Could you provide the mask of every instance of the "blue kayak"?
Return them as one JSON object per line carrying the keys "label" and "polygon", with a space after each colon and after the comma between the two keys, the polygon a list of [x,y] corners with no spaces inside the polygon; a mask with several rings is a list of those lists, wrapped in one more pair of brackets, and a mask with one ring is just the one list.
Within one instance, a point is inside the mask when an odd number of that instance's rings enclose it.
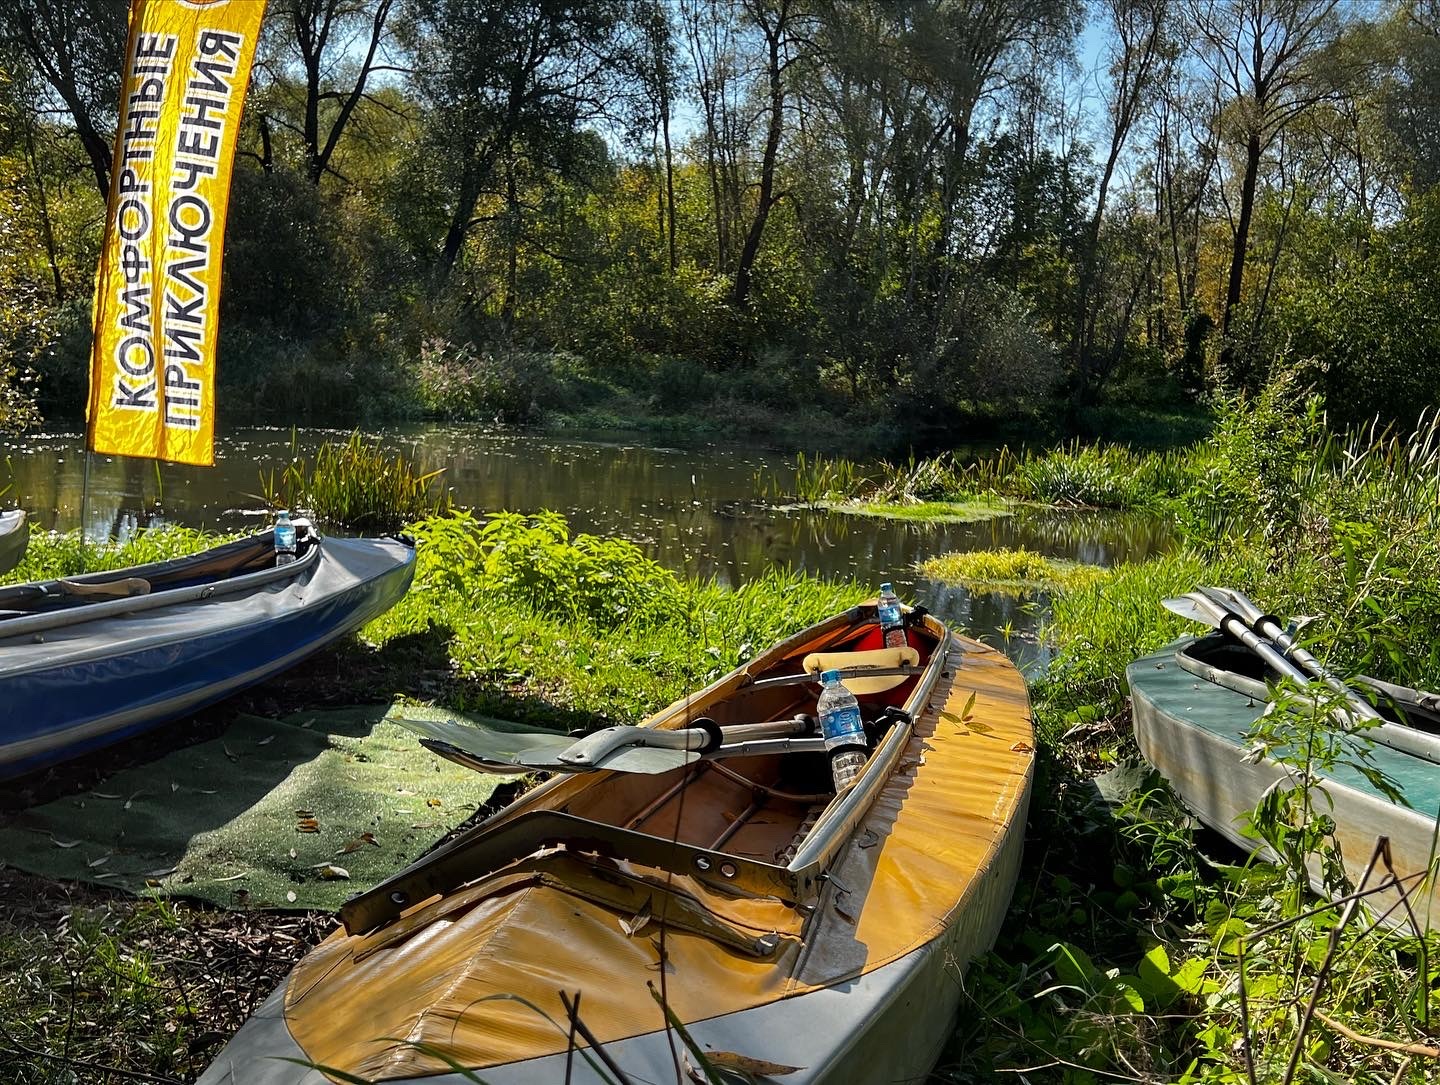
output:
{"label": "blue kayak", "polygon": [[0,778],[7,778],[82,754],[176,719],[280,673],[388,610],[407,592],[414,572],[414,548],[399,540],[324,538],[303,532],[295,561],[277,567],[272,534],[268,532],[187,557],[73,578],[0,587]]}

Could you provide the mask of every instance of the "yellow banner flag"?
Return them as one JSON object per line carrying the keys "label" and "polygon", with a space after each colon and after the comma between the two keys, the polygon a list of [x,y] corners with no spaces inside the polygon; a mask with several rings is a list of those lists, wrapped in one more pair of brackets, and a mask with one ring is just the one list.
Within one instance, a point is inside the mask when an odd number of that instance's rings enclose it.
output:
{"label": "yellow banner flag", "polygon": [[104,244],[97,277],[88,411],[89,446],[93,451],[203,465],[213,465],[214,383],[223,239],[235,145],[265,0],[132,0],[121,100]]}

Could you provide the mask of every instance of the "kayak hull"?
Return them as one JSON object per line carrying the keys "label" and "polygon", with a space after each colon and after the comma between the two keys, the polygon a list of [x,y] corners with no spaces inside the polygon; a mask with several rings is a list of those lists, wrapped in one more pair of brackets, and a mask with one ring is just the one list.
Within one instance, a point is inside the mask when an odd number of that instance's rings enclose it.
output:
{"label": "kayak hull", "polygon": [[[1243,833],[1248,815],[1270,788],[1294,786],[1291,770],[1273,758],[1247,759],[1245,735],[1269,706],[1266,700],[1242,680],[1236,690],[1204,679],[1178,662],[1180,652],[1200,654],[1219,638],[1187,638],[1130,664],[1126,674],[1132,697],[1135,738],[1143,755],[1170,783],[1187,807],[1203,822],[1241,848],[1275,858],[1261,843]],[[1398,784],[1412,808],[1391,802],[1356,771],[1343,765],[1321,775],[1320,785],[1328,799],[1324,807],[1336,824],[1336,838],[1348,878],[1358,884],[1371,860],[1379,835],[1389,838],[1393,865],[1402,878],[1428,870],[1437,826],[1433,812],[1440,808],[1440,770],[1428,761],[1379,744],[1368,750],[1375,764]],[[1440,900],[1433,877],[1411,892],[1410,903],[1422,925],[1440,928]],[[1390,927],[1409,924],[1398,892],[1387,890],[1371,898],[1372,909]],[[1312,871],[1312,885],[1323,894],[1318,868]]]}
{"label": "kayak hull", "polygon": [[22,560],[28,547],[30,525],[25,512],[17,509],[0,512],[0,574],[9,572]]}
{"label": "kayak hull", "polygon": [[[0,689],[9,710],[0,735],[0,778],[15,776],[85,753],[179,718],[276,675],[388,610],[405,594],[414,572],[413,549],[395,540],[324,539],[309,567],[294,579],[258,584],[253,590],[219,591],[207,597],[192,584],[173,605],[165,605],[161,592],[144,600],[148,609],[86,618],[86,608],[76,608],[73,623],[5,638],[5,622],[0,620]],[[137,570],[109,574],[112,579]]]}
{"label": "kayak hull", "polygon": [[[789,1068],[782,1080],[833,1085],[913,1081],[925,1077],[952,1029],[965,963],[991,947],[1018,876],[1033,767],[1033,735],[1023,680],[1004,656],[927,620],[935,643],[923,678],[908,681],[914,726],[895,724],[895,760],[883,762],[889,738],[880,741],[860,784],[818,807],[803,823],[788,862],[769,889],[743,867],[726,893],[710,875],[770,849],[787,809],[781,797],[755,815],[746,789],[722,801],[721,772],[702,763],[655,778],[604,772],[551,779],[485,823],[341,909],[347,926],[307,956],[200,1079],[201,1085],[319,1085],[351,1075],[368,1081],[444,1085],[470,1080],[431,1055],[434,1048],[492,1085],[613,1081],[536,1011],[563,1022],[560,991],[579,996],[579,1018],[631,1081],[672,1081],[686,1057],[681,1037],[665,1028],[657,993],[699,1047]],[[761,691],[771,673],[794,670],[812,645],[846,632],[839,619],[813,628],[649,721],[667,727],[702,713],[726,726],[790,686]],[[800,876],[825,826],[866,783],[874,783],[866,805],[844,820],[816,878]],[[671,830],[678,861],[662,872],[663,850],[646,851],[625,826],[655,818]],[[732,763],[761,790],[775,786],[763,757],[742,757]],[[687,849],[688,819],[703,824],[702,840],[720,825],[725,848]],[[677,786],[689,797],[679,823],[653,812]],[[524,841],[507,863],[492,849],[511,831]],[[376,902],[391,896],[416,903],[377,918]],[[548,816],[569,834],[537,849]],[[616,817],[614,830],[576,818],[608,811]],[[625,788],[656,795],[638,813]],[[286,1059],[334,1068],[334,1078]],[[473,870],[458,868],[469,848],[477,856]],[[624,904],[617,886],[640,887]],[[439,886],[428,899],[415,886]]]}

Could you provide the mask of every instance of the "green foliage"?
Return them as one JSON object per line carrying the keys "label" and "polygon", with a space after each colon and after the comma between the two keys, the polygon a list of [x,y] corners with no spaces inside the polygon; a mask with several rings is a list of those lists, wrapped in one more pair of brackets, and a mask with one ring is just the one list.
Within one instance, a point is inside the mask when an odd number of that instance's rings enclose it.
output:
{"label": "green foliage", "polygon": [[1201,546],[1224,546],[1233,538],[1261,539],[1270,547],[1272,562],[1282,561],[1291,552],[1301,525],[1302,477],[1319,454],[1325,424],[1319,399],[1303,393],[1294,374],[1277,377],[1256,397],[1235,396],[1221,401],[1217,424],[1199,460],[1201,470],[1187,499],[1184,522],[1188,536]]}
{"label": "green foliage", "polygon": [[500,514],[483,523],[464,512],[419,522],[413,529],[418,541],[416,586],[400,605],[366,629],[378,643],[433,627],[448,630],[448,654],[461,686],[454,692],[458,708],[491,706],[515,687],[544,692],[546,705],[503,701],[510,716],[548,724],[581,712],[589,718],[634,720],[726,673],[758,651],[794,631],[859,601],[864,593],[858,585],[828,583],[777,570],[730,590],[674,577],[625,540],[572,536],[559,514]]}
{"label": "green foliage", "polygon": [[1055,559],[1022,548],[950,552],[924,560],[919,566],[921,572],[934,579],[960,583],[977,590],[1012,594],[1056,588],[1071,590],[1092,581],[1103,581],[1108,572],[1097,566]]}
{"label": "green foliage", "polygon": [[421,349],[418,373],[418,396],[426,410],[437,417],[492,421],[515,424],[541,421],[547,409],[560,402],[560,388],[554,371],[555,359],[541,352],[516,350],[500,351],[478,350],[470,343],[455,345],[440,339],[428,339]]}
{"label": "green foliage", "polygon": [[544,511],[531,516],[505,512],[494,514],[484,525],[465,512],[421,522],[415,529],[419,541],[420,583],[440,585],[447,593],[466,594],[478,606],[498,594],[547,616],[588,621],[604,629],[628,622],[643,623],[663,621],[668,615],[665,609],[679,594],[679,581],[629,541],[582,534],[571,539],[566,519],[559,513]]}
{"label": "green foliage", "polygon": [[451,501],[440,480],[441,471],[419,472],[404,455],[391,456],[355,431],[343,445],[325,440],[315,452],[313,464],[299,453],[292,439],[291,462],[281,471],[261,474],[261,499],[272,509],[304,509],[322,522],[371,531],[393,531],[421,516],[448,510]]}

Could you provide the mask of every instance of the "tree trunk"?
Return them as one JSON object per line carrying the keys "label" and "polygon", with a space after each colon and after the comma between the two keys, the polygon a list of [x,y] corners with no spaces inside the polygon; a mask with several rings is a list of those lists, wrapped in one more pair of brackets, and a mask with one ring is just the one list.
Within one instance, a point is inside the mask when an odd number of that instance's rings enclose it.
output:
{"label": "tree trunk", "polygon": [[1260,133],[1252,130],[1246,144],[1246,160],[1240,196],[1239,212],[1235,231],[1225,304],[1223,311],[1221,365],[1223,374],[1228,377],[1235,374],[1237,354],[1231,337],[1234,317],[1241,298],[1250,226],[1253,213],[1261,151]]}
{"label": "tree trunk", "polygon": [[773,28],[765,27],[768,49],[769,117],[762,161],[759,193],[755,215],[745,240],[736,269],[732,302],[743,311],[749,308],[753,266],[758,254],[764,230],[774,199],[774,186],[776,163],[783,126],[784,94],[781,49],[787,17],[787,7],[782,5]]}

